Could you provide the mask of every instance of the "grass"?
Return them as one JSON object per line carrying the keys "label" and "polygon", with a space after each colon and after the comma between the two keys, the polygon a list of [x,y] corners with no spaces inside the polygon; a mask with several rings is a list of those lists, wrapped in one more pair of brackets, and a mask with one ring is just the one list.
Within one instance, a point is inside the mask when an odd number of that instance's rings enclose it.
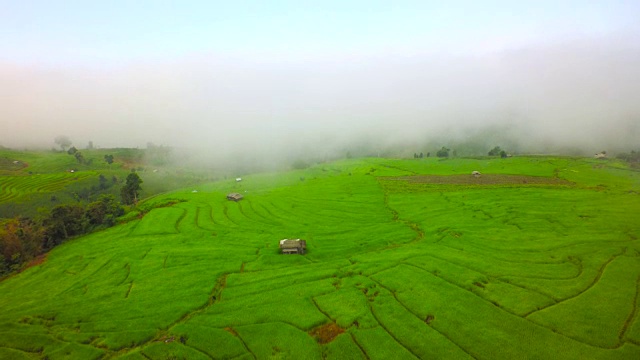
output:
{"label": "grass", "polygon": [[[506,159],[426,159],[422,160],[354,159],[316,165],[304,170],[243,176],[243,181],[221,180],[155,196],[139,207],[152,209],[143,218],[68,242],[52,251],[45,262],[0,283],[0,358],[215,359],[368,359],[409,358],[496,359],[533,358],[608,359],[640,358],[639,282],[640,276],[640,197],[640,174],[615,161],[551,157],[518,157]],[[281,238],[306,238],[309,252],[304,256],[280,256],[277,245]],[[321,326],[334,323],[346,331],[327,343],[319,343],[312,334]],[[238,203],[225,200],[227,192],[241,192],[246,198]],[[475,169],[486,175],[481,183],[469,175]],[[18,182],[11,186],[32,186]]]}
{"label": "grass", "polygon": [[[121,185],[132,168],[138,171],[144,182],[141,196],[148,197],[187,186],[211,181],[217,178],[211,172],[204,170],[151,165],[146,162],[144,150],[132,149],[80,149],[87,162],[79,165],[75,157],[64,152],[44,151],[19,151],[0,149],[0,220],[20,216],[37,216],[39,208],[50,208],[56,205],[81,201],[95,201],[100,194],[111,194],[119,198]],[[114,155],[114,164],[107,164],[103,157],[108,154]],[[106,184],[100,184],[100,174],[107,180]],[[107,188],[102,189],[100,185]]]}

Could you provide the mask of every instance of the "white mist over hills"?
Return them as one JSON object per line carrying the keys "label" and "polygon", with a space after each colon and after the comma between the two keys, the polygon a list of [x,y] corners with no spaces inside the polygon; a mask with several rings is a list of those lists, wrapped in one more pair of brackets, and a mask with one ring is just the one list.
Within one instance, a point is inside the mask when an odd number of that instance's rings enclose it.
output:
{"label": "white mist over hills", "polygon": [[[502,145],[521,152],[569,152],[627,151],[640,145],[640,37],[636,28],[626,27],[591,33],[548,30],[545,37],[524,36],[517,42],[506,27],[501,34],[510,39],[498,46],[487,46],[496,42],[496,36],[479,37],[477,43],[459,41],[460,34],[434,42],[411,40],[393,48],[393,39],[386,39],[381,45],[350,49],[335,38],[324,38],[327,52],[314,49],[282,46],[266,52],[257,43],[230,50],[214,44],[166,56],[126,56],[97,41],[94,52],[109,49],[110,53],[94,62],[85,52],[72,61],[48,61],[0,56],[0,120],[2,127],[0,145],[18,148],[31,147],[52,148],[55,135],[68,135],[79,148],[91,141],[99,147],[144,147],[147,142],[197,150],[216,157],[241,156],[266,158],[295,157],[303,153],[325,156],[357,149],[372,152],[403,148],[420,150],[445,145],[450,147],[469,141],[486,146]],[[445,35],[450,28],[443,25],[438,30]],[[466,29],[468,38],[475,29]],[[481,24],[490,27],[489,18]]]}

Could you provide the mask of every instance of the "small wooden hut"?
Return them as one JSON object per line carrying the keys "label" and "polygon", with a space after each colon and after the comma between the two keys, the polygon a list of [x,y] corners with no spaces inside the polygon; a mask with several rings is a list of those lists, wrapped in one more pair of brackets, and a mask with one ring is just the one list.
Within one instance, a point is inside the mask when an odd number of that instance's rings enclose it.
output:
{"label": "small wooden hut", "polygon": [[242,199],[244,197],[239,193],[231,193],[227,195],[227,199],[231,201],[236,201],[236,202]]}
{"label": "small wooden hut", "polygon": [[306,251],[306,241],[299,239],[284,239],[279,241],[279,245],[282,254],[299,254],[303,255]]}

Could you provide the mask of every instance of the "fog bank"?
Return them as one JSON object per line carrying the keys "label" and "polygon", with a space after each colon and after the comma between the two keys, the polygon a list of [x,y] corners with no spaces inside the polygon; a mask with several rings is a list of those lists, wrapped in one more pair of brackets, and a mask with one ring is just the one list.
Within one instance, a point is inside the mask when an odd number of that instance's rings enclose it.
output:
{"label": "fog bank", "polygon": [[0,103],[2,128],[0,145],[17,148],[32,147],[51,148],[56,135],[67,134],[79,148],[89,141],[100,147],[144,147],[147,142],[180,148],[196,149],[212,158],[243,157],[261,161],[306,155],[331,156],[354,149],[382,150],[406,147],[426,152],[429,146],[448,145],[485,139],[487,146],[507,144],[519,152],[555,152],[567,150],[589,154],[600,150],[625,151],[640,147],[640,38],[634,34],[616,34],[611,36],[576,38],[550,43],[540,43],[480,54],[422,53],[391,55],[352,55],[344,53],[302,59],[266,58],[208,53],[193,54],[168,61],[130,61],[123,65],[68,67],[0,63]]}

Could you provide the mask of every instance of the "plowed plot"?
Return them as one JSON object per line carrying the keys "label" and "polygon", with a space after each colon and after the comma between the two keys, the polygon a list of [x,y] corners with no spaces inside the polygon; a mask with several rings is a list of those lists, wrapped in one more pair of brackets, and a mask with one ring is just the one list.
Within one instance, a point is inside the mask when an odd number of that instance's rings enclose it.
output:
{"label": "plowed plot", "polygon": [[396,177],[387,177],[386,180],[390,180],[405,181],[411,183],[421,184],[454,185],[534,185],[573,185],[573,183],[563,179],[548,177],[529,176],[519,175],[487,174],[478,177],[471,175],[423,175]]}
{"label": "plowed plot", "polygon": [[317,339],[318,343],[323,344],[329,343],[335,339],[340,334],[344,333],[344,329],[340,327],[334,323],[331,323],[324,325],[314,329],[308,334]]}
{"label": "plowed plot", "polygon": [[0,157],[0,170],[5,170],[14,171],[22,169],[27,167],[28,165],[27,163],[20,161],[10,159],[6,157]]}

